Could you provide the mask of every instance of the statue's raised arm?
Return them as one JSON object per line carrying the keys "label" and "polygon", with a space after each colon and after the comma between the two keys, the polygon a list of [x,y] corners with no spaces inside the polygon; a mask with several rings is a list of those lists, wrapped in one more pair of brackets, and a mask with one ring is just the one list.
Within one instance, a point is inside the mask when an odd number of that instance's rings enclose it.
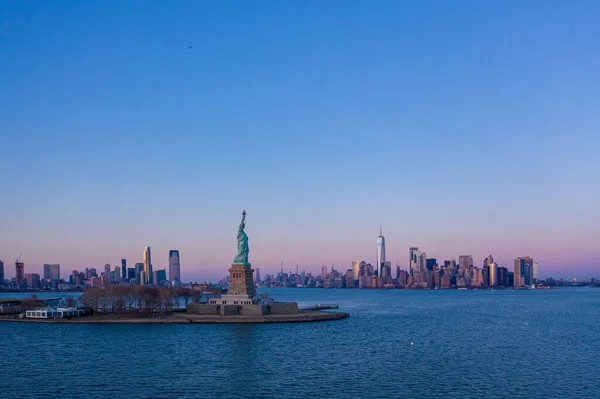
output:
{"label": "statue's raised arm", "polygon": [[248,254],[249,250],[248,243],[248,238],[244,230],[245,228],[245,221],[246,213],[245,209],[242,213],[242,220],[240,224],[237,237],[238,245],[238,251],[233,263],[236,264],[248,264]]}
{"label": "statue's raised arm", "polygon": [[240,225],[239,230],[244,230],[245,226],[245,222],[246,212],[245,209],[242,213],[242,219]]}

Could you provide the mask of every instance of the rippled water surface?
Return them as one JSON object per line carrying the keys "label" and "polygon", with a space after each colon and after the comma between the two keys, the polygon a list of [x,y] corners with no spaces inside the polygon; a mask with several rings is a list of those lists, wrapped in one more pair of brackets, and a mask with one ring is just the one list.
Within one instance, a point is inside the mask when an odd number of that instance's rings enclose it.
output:
{"label": "rippled water surface", "polygon": [[413,397],[477,398],[600,398],[600,289],[579,288],[529,291],[455,291],[281,289],[267,290],[276,300],[296,300],[301,306],[319,303],[338,303],[341,310],[351,312],[351,318],[332,322],[250,325],[67,325],[0,322],[0,398],[390,398]]}

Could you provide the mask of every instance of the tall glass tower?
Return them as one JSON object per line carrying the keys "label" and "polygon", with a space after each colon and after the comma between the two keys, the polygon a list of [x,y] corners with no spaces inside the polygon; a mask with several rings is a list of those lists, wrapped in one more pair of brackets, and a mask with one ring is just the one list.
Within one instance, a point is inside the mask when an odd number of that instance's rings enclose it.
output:
{"label": "tall glass tower", "polygon": [[420,256],[420,252],[418,247],[410,247],[409,250],[409,266],[408,264],[409,271],[411,276],[414,275],[414,271],[417,270],[418,272],[418,260]]}
{"label": "tall glass tower", "polygon": [[151,260],[151,251],[149,246],[147,246],[144,250],[143,258],[144,262],[144,268],[145,276],[144,283],[147,284],[152,284],[152,276],[153,276]]}
{"label": "tall glass tower", "polygon": [[380,234],[377,239],[377,268],[378,276],[381,277],[383,269],[383,265],[386,260],[385,251],[385,239],[382,234],[382,229],[380,225]]}
{"label": "tall glass tower", "polygon": [[181,284],[180,267],[180,258],[178,250],[169,250],[169,281],[172,286],[178,286]]}
{"label": "tall glass tower", "polygon": [[121,259],[122,279],[124,282],[127,278],[127,266],[126,259]]}

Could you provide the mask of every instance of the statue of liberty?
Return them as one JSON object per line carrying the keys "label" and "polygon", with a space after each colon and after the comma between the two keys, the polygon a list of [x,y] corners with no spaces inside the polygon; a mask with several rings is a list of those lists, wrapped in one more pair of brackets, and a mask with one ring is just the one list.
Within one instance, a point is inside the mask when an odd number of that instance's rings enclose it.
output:
{"label": "statue of liberty", "polygon": [[248,255],[249,251],[248,242],[248,238],[244,230],[245,224],[246,211],[244,210],[242,213],[242,220],[239,227],[237,236],[238,246],[238,250],[237,254],[234,259],[233,264],[248,264]]}

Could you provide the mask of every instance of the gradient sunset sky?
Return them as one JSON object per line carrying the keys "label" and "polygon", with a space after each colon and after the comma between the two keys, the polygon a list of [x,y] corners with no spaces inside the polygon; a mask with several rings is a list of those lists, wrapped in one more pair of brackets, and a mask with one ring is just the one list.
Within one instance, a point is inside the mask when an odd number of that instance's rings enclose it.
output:
{"label": "gradient sunset sky", "polygon": [[114,266],[126,257],[130,266],[142,260],[143,246],[152,246],[154,269],[166,267],[169,249],[180,249],[183,281],[214,281],[226,274],[236,252],[236,233],[242,209],[246,209],[251,263],[263,275],[283,269],[318,272],[322,264],[346,271],[354,259],[374,263],[380,223],[386,236],[388,260],[407,269],[409,246],[416,246],[439,261],[471,252],[478,266],[490,252],[501,265],[511,268],[515,256],[531,255],[540,265],[540,276],[600,276],[600,1],[259,1],[127,1],[1,1],[0,6],[0,254],[8,278],[14,276],[14,261],[22,251],[26,272],[41,272],[42,263],[60,263],[63,278],[75,268]]}

